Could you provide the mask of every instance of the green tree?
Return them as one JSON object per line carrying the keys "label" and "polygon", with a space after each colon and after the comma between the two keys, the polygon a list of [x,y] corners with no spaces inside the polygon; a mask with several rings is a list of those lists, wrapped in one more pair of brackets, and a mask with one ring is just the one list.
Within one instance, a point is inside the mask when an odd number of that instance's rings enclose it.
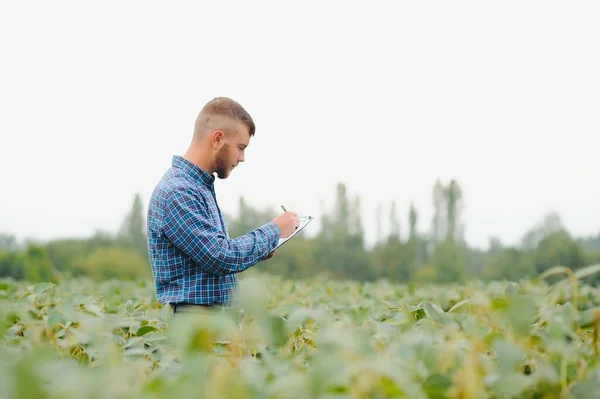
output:
{"label": "green tree", "polygon": [[482,278],[485,280],[506,279],[512,281],[518,281],[524,278],[533,278],[536,274],[535,268],[530,256],[525,252],[513,247],[504,247],[497,246],[497,241],[495,246],[491,247],[484,260],[484,268]]}
{"label": "green tree", "polygon": [[411,201],[409,209],[409,239],[412,239],[417,237],[417,225],[418,217],[416,209],[413,203]]}
{"label": "green tree", "polygon": [[432,230],[432,243],[431,263],[436,269],[436,279],[440,282],[444,282],[461,281],[466,275],[466,271],[464,247],[462,240],[462,224],[460,218],[463,207],[463,202],[462,191],[456,180],[451,180],[447,186],[443,185],[440,180],[436,180],[433,191],[434,215]]}
{"label": "green tree", "polygon": [[442,242],[446,234],[447,227],[446,226],[447,216],[446,218],[447,207],[445,203],[446,198],[444,188],[439,178],[435,183],[433,189],[433,196],[434,214],[432,222],[432,230],[431,237],[433,246],[437,243]]}
{"label": "green tree", "polygon": [[239,197],[238,202],[238,213],[237,217],[234,217],[227,215],[226,218],[229,234],[233,238],[243,235],[261,226],[276,217],[276,213],[269,208],[259,210],[247,204],[245,199],[243,197]]}
{"label": "green tree", "polygon": [[11,251],[16,251],[19,249],[19,245],[15,236],[10,234],[0,233],[0,250]]}
{"label": "green tree", "polygon": [[543,217],[541,221],[537,223],[526,232],[521,241],[521,247],[525,250],[534,250],[539,246],[540,242],[550,235],[560,230],[564,229],[560,216],[555,212],[550,212]]}
{"label": "green tree", "polygon": [[314,259],[316,240],[308,239],[298,235],[277,250],[275,254],[272,258],[258,264],[255,268],[260,270],[290,278],[309,278],[324,272],[324,271]]}
{"label": "green tree", "polygon": [[581,238],[577,240],[578,242],[581,246],[583,250],[600,255],[600,234],[599,232],[597,236],[592,236],[584,238]]}
{"label": "green tree", "polygon": [[392,201],[391,205],[390,206],[390,236],[395,238],[399,242],[401,238],[401,228],[399,218],[397,214],[396,205],[395,201]]}
{"label": "green tree", "polygon": [[375,222],[376,224],[376,237],[375,241],[377,245],[383,241],[383,224],[382,219],[383,207],[381,202],[378,202],[376,210]]}
{"label": "green tree", "polygon": [[575,241],[565,229],[560,229],[546,236],[540,242],[534,253],[533,262],[537,273],[541,273],[554,266],[566,266],[575,269],[586,265],[587,261],[586,256],[580,245]]}
{"label": "green tree", "polygon": [[15,279],[25,279],[25,260],[24,253],[12,251],[0,250],[0,277],[9,277]]}
{"label": "green tree", "polygon": [[357,198],[352,201],[348,199],[346,186],[339,182],[336,188],[336,197],[332,213],[323,215],[321,229],[315,249],[315,261],[319,264],[333,276],[341,278],[352,278],[362,280],[374,279],[376,275],[369,256],[364,247],[364,233],[360,216],[360,203]]}
{"label": "green tree", "polygon": [[447,209],[447,223],[446,240],[450,237],[457,242],[463,242],[463,229],[462,222],[463,200],[462,191],[456,180],[451,180],[444,192],[445,201]]}
{"label": "green tree", "polygon": [[142,258],[147,258],[147,243],[146,228],[143,205],[140,194],[136,193],[134,197],[132,205],[129,212],[125,217],[120,227],[118,234],[118,238],[124,246],[137,252]]}
{"label": "green tree", "polygon": [[54,267],[48,254],[44,247],[37,245],[29,245],[25,252],[24,262],[25,270],[24,276],[27,281],[38,282],[55,281],[54,276]]}
{"label": "green tree", "polygon": [[415,207],[413,203],[411,203],[409,209],[409,213],[408,217],[409,221],[409,238],[405,245],[405,257],[407,262],[407,266],[409,279],[413,278],[417,270],[424,262],[425,254],[421,249],[423,245],[421,237],[418,235],[417,230],[418,215]]}
{"label": "green tree", "polygon": [[460,282],[464,280],[466,276],[466,271],[464,254],[464,250],[455,242],[453,238],[449,238],[442,243],[436,246],[434,255],[436,271],[436,280],[441,283]]}
{"label": "green tree", "polygon": [[87,275],[99,280],[115,278],[120,279],[130,280],[142,278],[151,278],[151,270],[144,258],[136,251],[118,246],[96,248],[90,253],[73,261],[73,266],[75,274],[80,275]]}

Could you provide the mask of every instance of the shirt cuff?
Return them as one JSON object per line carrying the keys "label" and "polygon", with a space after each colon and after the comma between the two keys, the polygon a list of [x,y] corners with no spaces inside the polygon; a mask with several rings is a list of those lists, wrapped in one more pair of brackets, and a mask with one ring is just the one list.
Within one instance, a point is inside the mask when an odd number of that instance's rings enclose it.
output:
{"label": "shirt cuff", "polygon": [[281,235],[281,231],[277,225],[272,221],[271,221],[263,225],[262,229],[265,233],[267,237],[269,246],[269,253],[278,245],[279,239]]}

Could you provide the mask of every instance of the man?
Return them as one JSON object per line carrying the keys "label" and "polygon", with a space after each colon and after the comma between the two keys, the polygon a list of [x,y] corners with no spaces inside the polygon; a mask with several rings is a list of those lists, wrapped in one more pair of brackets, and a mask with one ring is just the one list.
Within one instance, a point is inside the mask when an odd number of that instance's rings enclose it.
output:
{"label": "man", "polygon": [[184,156],[174,156],[170,167],[157,184],[150,198],[147,221],[148,249],[154,279],[157,301],[171,305],[175,312],[195,306],[230,306],[238,285],[237,274],[272,256],[274,248],[280,238],[288,237],[300,225],[296,212],[286,212],[240,237],[233,239],[229,237],[223,216],[218,205],[214,188],[215,175],[221,179],[226,179],[245,157],[245,150],[255,132],[255,125],[251,117],[241,105],[229,98],[219,97],[208,102],[201,110],[196,120],[192,141]]}

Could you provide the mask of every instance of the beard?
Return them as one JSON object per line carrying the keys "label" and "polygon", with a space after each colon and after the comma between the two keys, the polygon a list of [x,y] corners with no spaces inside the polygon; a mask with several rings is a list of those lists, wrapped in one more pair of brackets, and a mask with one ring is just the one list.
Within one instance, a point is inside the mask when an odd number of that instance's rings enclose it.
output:
{"label": "beard", "polygon": [[224,179],[229,176],[231,169],[231,165],[229,165],[228,160],[229,144],[224,144],[222,148],[217,152],[215,161],[216,163],[215,167],[215,171],[219,179]]}

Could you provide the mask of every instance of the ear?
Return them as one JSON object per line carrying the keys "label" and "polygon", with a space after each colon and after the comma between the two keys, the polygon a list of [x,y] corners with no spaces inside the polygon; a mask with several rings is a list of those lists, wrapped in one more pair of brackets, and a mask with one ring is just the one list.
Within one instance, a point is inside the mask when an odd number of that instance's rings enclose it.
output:
{"label": "ear", "polygon": [[223,145],[225,136],[224,132],[220,130],[216,130],[212,132],[210,139],[213,149],[218,149]]}

